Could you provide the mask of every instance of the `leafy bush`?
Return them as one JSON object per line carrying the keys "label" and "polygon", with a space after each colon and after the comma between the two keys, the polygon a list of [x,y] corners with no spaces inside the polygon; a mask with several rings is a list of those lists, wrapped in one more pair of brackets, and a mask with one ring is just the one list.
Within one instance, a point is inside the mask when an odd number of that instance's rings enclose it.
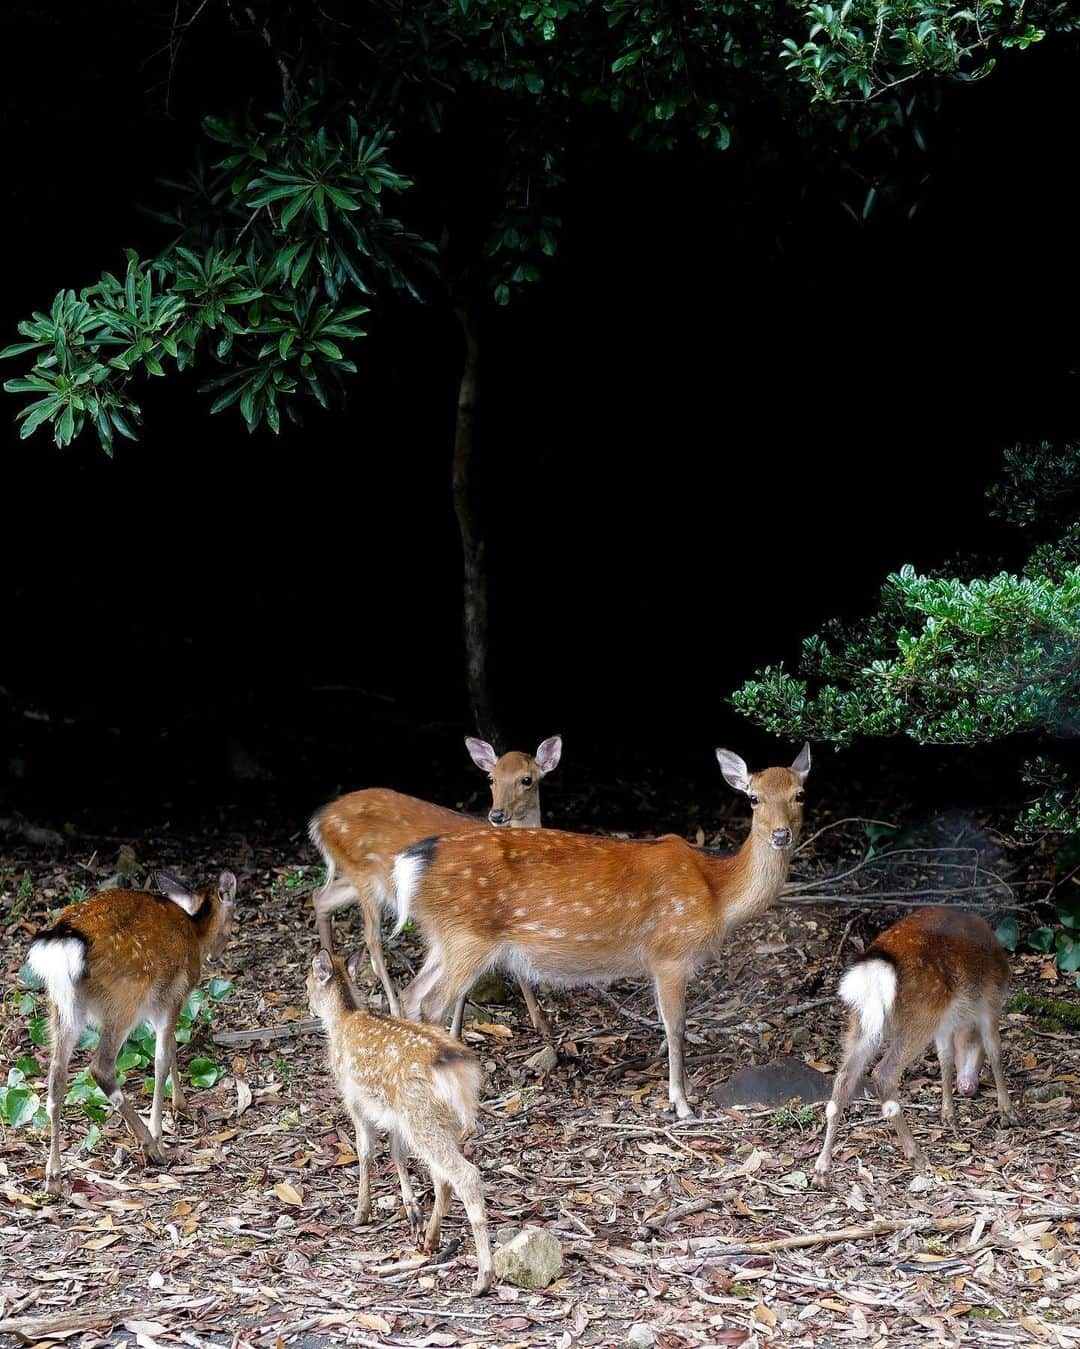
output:
{"label": "leafy bush", "polygon": [[[821,633],[805,639],[797,674],[770,665],[734,693],[732,703],[760,725],[789,739],[816,738],[847,746],[861,738],[905,736],[925,745],[978,745],[1023,736],[1037,748],[1023,769],[1023,781],[1036,792],[1017,822],[1023,837],[1056,836],[1074,864],[1080,841],[1080,791],[1062,755],[1080,723],[1080,531],[1075,520],[1080,499],[1080,444],[1053,445],[1045,443],[1013,447],[1005,456],[1003,475],[988,493],[994,514],[1025,533],[1030,551],[1023,570],[989,576],[921,575],[908,565],[886,578],[877,612],[858,624],[829,623]],[[1062,933],[1041,927],[1029,940],[1038,950],[1056,950],[1062,970],[1080,969],[1080,950],[1074,938],[1080,916],[1064,898],[1058,903]]]}

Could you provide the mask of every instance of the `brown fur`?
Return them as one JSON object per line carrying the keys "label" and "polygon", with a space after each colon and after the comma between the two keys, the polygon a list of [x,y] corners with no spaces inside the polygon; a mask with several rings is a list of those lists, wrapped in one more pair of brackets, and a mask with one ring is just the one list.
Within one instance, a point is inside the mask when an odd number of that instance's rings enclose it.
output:
{"label": "brown fur", "polygon": [[[440,1021],[449,1005],[487,968],[511,970],[527,983],[584,984],[645,975],[653,981],[668,1040],[671,1100],[681,1118],[690,1117],[682,1066],[686,982],[699,962],[714,956],[727,932],[761,913],[778,896],[802,822],[802,776],[788,768],[771,768],[745,780],[741,788],[757,800],[750,835],[735,856],[713,858],[672,834],[651,842],[627,841],[546,830],[524,830],[514,834],[479,832],[438,839],[429,865],[417,864],[410,896],[399,895],[399,920],[413,916],[429,944],[429,956],[404,998],[407,1014]],[[787,847],[773,847],[771,837],[776,829],[790,830]]]}
{"label": "brown fur", "polygon": [[[465,1204],[477,1249],[478,1272],[473,1291],[480,1294],[490,1287],[493,1275],[483,1191],[478,1171],[461,1154],[459,1135],[475,1126],[482,1075],[478,1058],[440,1028],[371,1013],[357,1006],[344,964],[323,949],[315,959],[307,980],[308,1002],[327,1027],[330,1064],[338,1089],[354,1123],[360,1171],[356,1223],[370,1221],[370,1163],[376,1127],[389,1132],[404,1205],[414,1239],[427,1251],[437,1251],[451,1187]],[[405,1161],[409,1152],[419,1157],[430,1170],[435,1190],[433,1213],[424,1233]]]}
{"label": "brown fur", "polygon": [[878,1058],[869,1079],[882,1104],[883,1114],[894,1123],[904,1154],[919,1167],[926,1166],[896,1098],[899,1082],[906,1068],[934,1039],[941,1067],[943,1120],[951,1129],[957,1127],[952,1082],[954,1070],[960,1095],[974,1095],[984,1053],[989,1060],[996,1084],[999,1111],[1004,1123],[1017,1122],[1003,1077],[998,1022],[1010,975],[1008,956],[983,918],[946,907],[929,907],[913,912],[878,936],[855,965],[895,973],[895,993],[879,1036],[869,1033],[857,1006],[849,1014],[843,1053],[828,1110],[826,1136],[815,1167],[814,1184],[825,1184],[841,1112],[861,1086],[871,1063]]}
{"label": "brown fur", "polygon": [[[223,951],[231,929],[236,881],[227,871],[216,889],[197,897],[170,879],[167,886],[178,900],[144,891],[113,889],[63,909],[52,928],[39,934],[31,944],[29,960],[46,959],[56,943],[81,944],[81,975],[73,982],[62,978],[54,986],[62,995],[51,1010],[52,1048],[47,1101],[51,1133],[46,1185],[58,1194],[61,1182],[60,1119],[70,1058],[84,1023],[97,1025],[102,1036],[90,1071],[98,1085],[122,1115],[150,1163],[164,1163],[161,1117],[166,1076],[171,1074],[174,1111],[186,1107],[177,1069],[175,1027],[183,1000],[200,979],[204,960]],[[127,1035],[143,1020],[151,1021],[156,1030],[155,1087],[149,1130],[116,1083],[116,1059]],[[193,916],[180,907],[180,900],[194,910]]]}
{"label": "brown fur", "polygon": [[[397,992],[386,967],[381,934],[381,915],[392,893],[391,873],[395,855],[427,836],[488,829],[487,822],[391,790],[374,788],[351,793],[325,806],[311,821],[310,835],[327,862],[328,878],[324,887],[313,896],[320,947],[333,951],[333,914],[342,908],[359,901],[363,915],[365,942],[373,968],[384,989],[391,1013],[401,1012]],[[545,774],[535,756],[512,750],[497,759],[486,742],[468,740],[470,753],[479,767],[489,764],[483,750],[490,754],[491,813],[502,812],[512,828],[540,825],[539,785]],[[535,1029],[547,1040],[552,1032],[530,987],[522,981],[521,990]],[[454,1013],[454,1031],[459,1034],[464,1007],[464,992]]]}

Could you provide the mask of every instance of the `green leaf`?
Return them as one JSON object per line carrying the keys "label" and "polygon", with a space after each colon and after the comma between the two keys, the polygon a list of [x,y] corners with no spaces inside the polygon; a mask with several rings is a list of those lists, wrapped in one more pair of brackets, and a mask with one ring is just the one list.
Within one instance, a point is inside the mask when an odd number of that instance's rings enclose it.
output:
{"label": "green leaf", "polygon": [[996,935],[1004,947],[1009,951],[1015,951],[1019,938],[1019,926],[1015,918],[1007,917],[996,927]]}
{"label": "green leaf", "polygon": [[1045,953],[1050,951],[1054,944],[1054,932],[1048,927],[1040,927],[1032,932],[1027,939],[1029,946],[1036,951]]}
{"label": "green leaf", "polygon": [[216,976],[210,980],[207,987],[210,998],[215,1002],[221,1002],[228,998],[234,990],[235,986],[233,982]]}
{"label": "green leaf", "polygon": [[204,1088],[210,1088],[223,1076],[224,1070],[211,1060],[204,1058],[196,1058],[189,1064],[189,1078],[193,1086]]}

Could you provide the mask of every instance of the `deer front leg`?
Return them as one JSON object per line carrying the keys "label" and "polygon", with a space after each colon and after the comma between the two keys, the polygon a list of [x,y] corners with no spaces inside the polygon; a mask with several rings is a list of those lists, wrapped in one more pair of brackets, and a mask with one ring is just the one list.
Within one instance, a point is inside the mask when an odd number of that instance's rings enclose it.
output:
{"label": "deer front leg", "polygon": [[518,983],[534,1028],[538,1034],[545,1042],[550,1043],[553,1039],[553,1030],[540,1006],[533,990],[527,982],[519,978]]}
{"label": "deer front leg", "polygon": [[358,1160],[358,1191],[356,1207],[354,1213],[354,1222],[358,1225],[367,1224],[370,1220],[371,1206],[370,1183],[370,1159],[375,1147],[375,1133],[358,1109],[351,1112],[355,1129],[356,1148]]}
{"label": "deer front leg", "polygon": [[687,975],[686,967],[680,965],[663,967],[655,973],[654,982],[658,1009],[665,1028],[669,1060],[669,1099],[679,1118],[689,1120],[695,1117],[687,1100],[684,1071],[685,997]]}

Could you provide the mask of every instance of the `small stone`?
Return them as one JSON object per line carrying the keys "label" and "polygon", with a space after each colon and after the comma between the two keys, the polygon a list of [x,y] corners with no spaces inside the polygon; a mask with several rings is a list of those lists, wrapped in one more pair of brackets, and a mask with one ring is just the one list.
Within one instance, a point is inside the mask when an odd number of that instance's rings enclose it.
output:
{"label": "small stone", "polygon": [[561,1274],[563,1265],[561,1244],[553,1234],[538,1228],[525,1228],[511,1241],[497,1249],[494,1256],[495,1273],[499,1279],[522,1288],[542,1291]]}
{"label": "small stone", "polygon": [[509,1225],[505,1225],[495,1229],[494,1235],[494,1241],[496,1245],[507,1245],[518,1235],[521,1230],[515,1226]]}
{"label": "small stone", "polygon": [[637,1349],[650,1349],[656,1342],[656,1337],[652,1329],[646,1323],[636,1323],[630,1327],[627,1336],[627,1343]]}
{"label": "small stone", "polygon": [[558,1065],[557,1053],[551,1045],[545,1045],[544,1047],[523,1061],[523,1068],[537,1075],[551,1071]]}

